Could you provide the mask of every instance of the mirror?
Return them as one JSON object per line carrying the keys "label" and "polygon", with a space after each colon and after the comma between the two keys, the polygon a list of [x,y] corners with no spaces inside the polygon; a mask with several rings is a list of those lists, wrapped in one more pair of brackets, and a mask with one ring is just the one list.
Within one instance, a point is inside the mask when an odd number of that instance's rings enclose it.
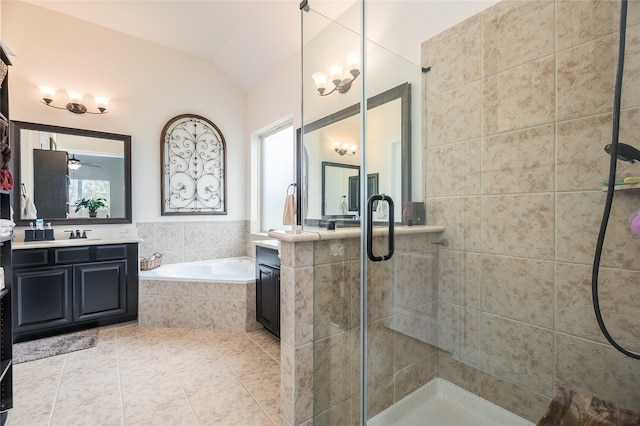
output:
{"label": "mirror", "polygon": [[[11,125],[11,141],[14,158],[12,162],[14,179],[14,222],[19,226],[27,226],[37,217],[53,224],[108,224],[132,222],[131,203],[131,136],[25,122],[13,121]],[[76,213],[76,200],[104,198],[104,206],[100,206],[95,217],[91,217],[88,208],[82,208]]]}
{"label": "mirror", "polygon": [[[304,225],[324,226],[327,220],[339,219],[344,225],[358,225],[360,159],[359,146],[354,155],[352,149],[342,153],[336,151],[336,145],[353,148],[360,141],[360,105],[357,104],[304,126],[303,135],[298,137],[297,181],[302,183],[302,191],[298,191],[298,205],[305,207],[299,210],[299,223],[303,223],[300,211],[304,209]],[[390,195],[395,201],[394,217],[401,221],[401,209],[404,202],[409,201],[411,192],[411,159],[410,84],[406,83],[370,98],[367,103],[367,120],[368,196],[379,193]],[[388,221],[388,215],[382,207],[378,210],[374,205],[374,221]]]}
{"label": "mirror", "polygon": [[[327,162],[322,162],[322,218],[339,218],[352,219],[360,214],[359,204],[360,200],[359,194],[360,190],[360,167],[352,165]],[[368,194],[367,198],[374,194],[378,194],[378,187],[379,173],[368,174]]]}

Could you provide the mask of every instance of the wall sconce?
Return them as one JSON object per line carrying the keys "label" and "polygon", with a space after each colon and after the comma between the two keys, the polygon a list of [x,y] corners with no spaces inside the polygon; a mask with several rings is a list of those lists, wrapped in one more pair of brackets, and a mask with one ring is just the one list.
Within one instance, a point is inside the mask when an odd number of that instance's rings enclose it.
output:
{"label": "wall sconce", "polygon": [[[340,65],[335,65],[330,68],[328,73],[324,72],[317,72],[311,75],[320,96],[327,96],[336,91],[336,90],[340,93],[346,93],[350,89],[352,84],[360,74],[358,58],[352,56],[347,59],[346,63],[346,67]],[[326,93],[330,80],[333,85],[332,90]],[[344,71],[345,67],[347,72]]]}
{"label": "wall sconce", "polygon": [[345,143],[346,144],[340,144],[339,142],[335,142],[333,146],[335,152],[342,156],[346,155],[351,156],[355,155],[357,150],[358,146],[354,144],[350,145]]}
{"label": "wall sconce", "polygon": [[70,102],[67,103],[65,107],[59,107],[52,104],[56,91],[57,90],[46,87],[41,87],[40,90],[42,97],[42,102],[47,106],[58,109],[65,109],[76,114],[82,114],[86,113],[91,114],[103,114],[108,112],[106,108],[108,104],[108,99],[104,97],[95,97],[97,108],[100,112],[94,112],[88,111],[86,106],[81,103],[84,96],[83,94],[76,92],[68,91],[67,93]]}

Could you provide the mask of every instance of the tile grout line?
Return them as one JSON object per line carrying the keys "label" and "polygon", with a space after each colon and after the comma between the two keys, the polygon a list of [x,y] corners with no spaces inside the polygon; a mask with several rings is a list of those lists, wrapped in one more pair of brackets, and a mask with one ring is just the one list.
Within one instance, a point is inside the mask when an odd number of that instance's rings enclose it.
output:
{"label": "tile grout line", "polygon": [[[175,375],[181,390],[184,396],[186,401],[188,402],[190,411],[197,425],[199,426],[200,422],[197,416],[192,404],[192,400],[187,393],[184,388],[182,381],[180,380],[180,376],[177,372],[172,370]],[[162,347],[165,352],[170,363],[171,363],[171,355],[167,349],[165,345],[165,336],[161,334],[161,343]]]}
{"label": "tile grout line", "polygon": [[58,399],[59,393],[61,386],[68,357],[68,353],[64,355],[64,360],[60,374],[60,375],[53,400],[51,410],[49,416],[48,425],[51,426],[53,423],[53,416],[55,411],[55,407]]}
{"label": "tile grout line", "polygon": [[118,335],[117,328],[114,328],[114,340],[116,355],[116,363],[118,382],[118,390],[120,398],[121,425],[126,426],[125,414],[124,405],[124,399],[122,387],[122,383],[120,367],[120,358],[118,340],[119,340]]}

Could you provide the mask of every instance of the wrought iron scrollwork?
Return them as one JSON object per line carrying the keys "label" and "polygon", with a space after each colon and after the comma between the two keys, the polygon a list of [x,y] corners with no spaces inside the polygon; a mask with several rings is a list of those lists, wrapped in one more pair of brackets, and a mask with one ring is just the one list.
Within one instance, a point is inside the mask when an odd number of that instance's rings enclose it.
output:
{"label": "wrought iron scrollwork", "polygon": [[220,129],[208,119],[197,115],[189,114],[175,117],[165,125],[162,134],[162,215],[187,214],[226,214],[226,144]]}

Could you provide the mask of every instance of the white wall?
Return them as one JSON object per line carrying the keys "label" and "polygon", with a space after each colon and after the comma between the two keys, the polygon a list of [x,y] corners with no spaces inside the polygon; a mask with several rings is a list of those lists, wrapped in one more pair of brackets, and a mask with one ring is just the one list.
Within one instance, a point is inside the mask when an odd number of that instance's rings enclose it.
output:
{"label": "white wall", "polygon": [[[247,185],[246,162],[247,152],[245,93],[212,63],[136,38],[22,2],[4,1],[2,5],[2,39],[17,56],[12,59],[13,66],[10,70],[10,117],[16,120],[132,135],[132,168],[133,222],[201,220],[221,221],[247,219],[246,189]],[[227,144],[227,182],[228,216],[198,216],[162,217],[160,199],[160,134],[165,123],[175,115],[193,113],[209,118],[221,129]],[[47,85],[63,90],[77,90],[95,96],[110,97],[109,113],[105,115],[78,115],[44,106],[40,101],[38,85]],[[94,106],[93,98],[85,97],[86,106]]]}

